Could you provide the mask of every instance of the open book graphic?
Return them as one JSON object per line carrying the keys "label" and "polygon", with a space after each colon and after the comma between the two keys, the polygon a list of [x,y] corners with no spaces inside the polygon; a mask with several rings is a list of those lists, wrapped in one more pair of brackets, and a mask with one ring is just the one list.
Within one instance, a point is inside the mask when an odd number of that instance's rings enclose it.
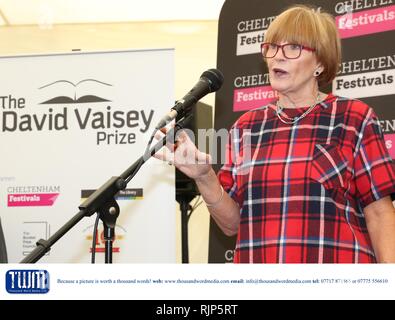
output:
{"label": "open book graphic", "polygon": [[84,79],[75,84],[67,80],[59,80],[43,86],[37,89],[44,91],[42,91],[45,96],[44,101],[39,104],[59,104],[82,103],[103,102],[112,101],[101,97],[108,95],[110,93],[108,89],[113,85],[93,79]]}

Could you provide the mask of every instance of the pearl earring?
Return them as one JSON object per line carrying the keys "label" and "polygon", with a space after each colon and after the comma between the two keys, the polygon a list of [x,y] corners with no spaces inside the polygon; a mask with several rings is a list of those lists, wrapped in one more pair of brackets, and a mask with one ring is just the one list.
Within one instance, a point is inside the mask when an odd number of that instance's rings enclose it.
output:
{"label": "pearl earring", "polygon": [[317,69],[314,73],[314,76],[317,77],[322,73],[318,70]]}

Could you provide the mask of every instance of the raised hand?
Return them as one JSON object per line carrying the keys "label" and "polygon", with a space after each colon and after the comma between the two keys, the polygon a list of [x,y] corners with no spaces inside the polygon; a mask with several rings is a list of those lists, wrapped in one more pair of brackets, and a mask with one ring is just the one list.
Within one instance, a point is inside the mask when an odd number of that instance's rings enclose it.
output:
{"label": "raised hand", "polygon": [[[203,176],[209,172],[211,168],[211,156],[198,150],[193,142],[185,131],[181,130],[176,133],[175,143],[169,143],[155,154],[154,157],[172,164],[189,177],[193,179],[197,179]],[[167,131],[166,129],[161,129],[154,138],[159,139],[163,137]]]}

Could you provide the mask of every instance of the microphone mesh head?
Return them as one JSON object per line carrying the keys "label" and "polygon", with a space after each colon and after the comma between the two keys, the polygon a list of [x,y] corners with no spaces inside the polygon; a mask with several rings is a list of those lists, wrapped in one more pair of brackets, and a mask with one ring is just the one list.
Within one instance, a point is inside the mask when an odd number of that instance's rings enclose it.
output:
{"label": "microphone mesh head", "polygon": [[210,87],[210,92],[214,92],[221,88],[222,85],[224,80],[224,76],[223,76],[222,72],[217,69],[209,69],[202,73],[201,78],[204,78],[209,83]]}

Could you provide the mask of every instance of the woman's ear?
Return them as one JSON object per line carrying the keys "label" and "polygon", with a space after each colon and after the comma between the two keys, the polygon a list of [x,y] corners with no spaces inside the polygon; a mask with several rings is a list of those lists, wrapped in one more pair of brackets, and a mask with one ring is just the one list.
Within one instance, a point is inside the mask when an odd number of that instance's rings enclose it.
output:
{"label": "woman's ear", "polygon": [[317,77],[322,73],[324,69],[320,63],[315,69],[315,70],[313,74],[316,78]]}

